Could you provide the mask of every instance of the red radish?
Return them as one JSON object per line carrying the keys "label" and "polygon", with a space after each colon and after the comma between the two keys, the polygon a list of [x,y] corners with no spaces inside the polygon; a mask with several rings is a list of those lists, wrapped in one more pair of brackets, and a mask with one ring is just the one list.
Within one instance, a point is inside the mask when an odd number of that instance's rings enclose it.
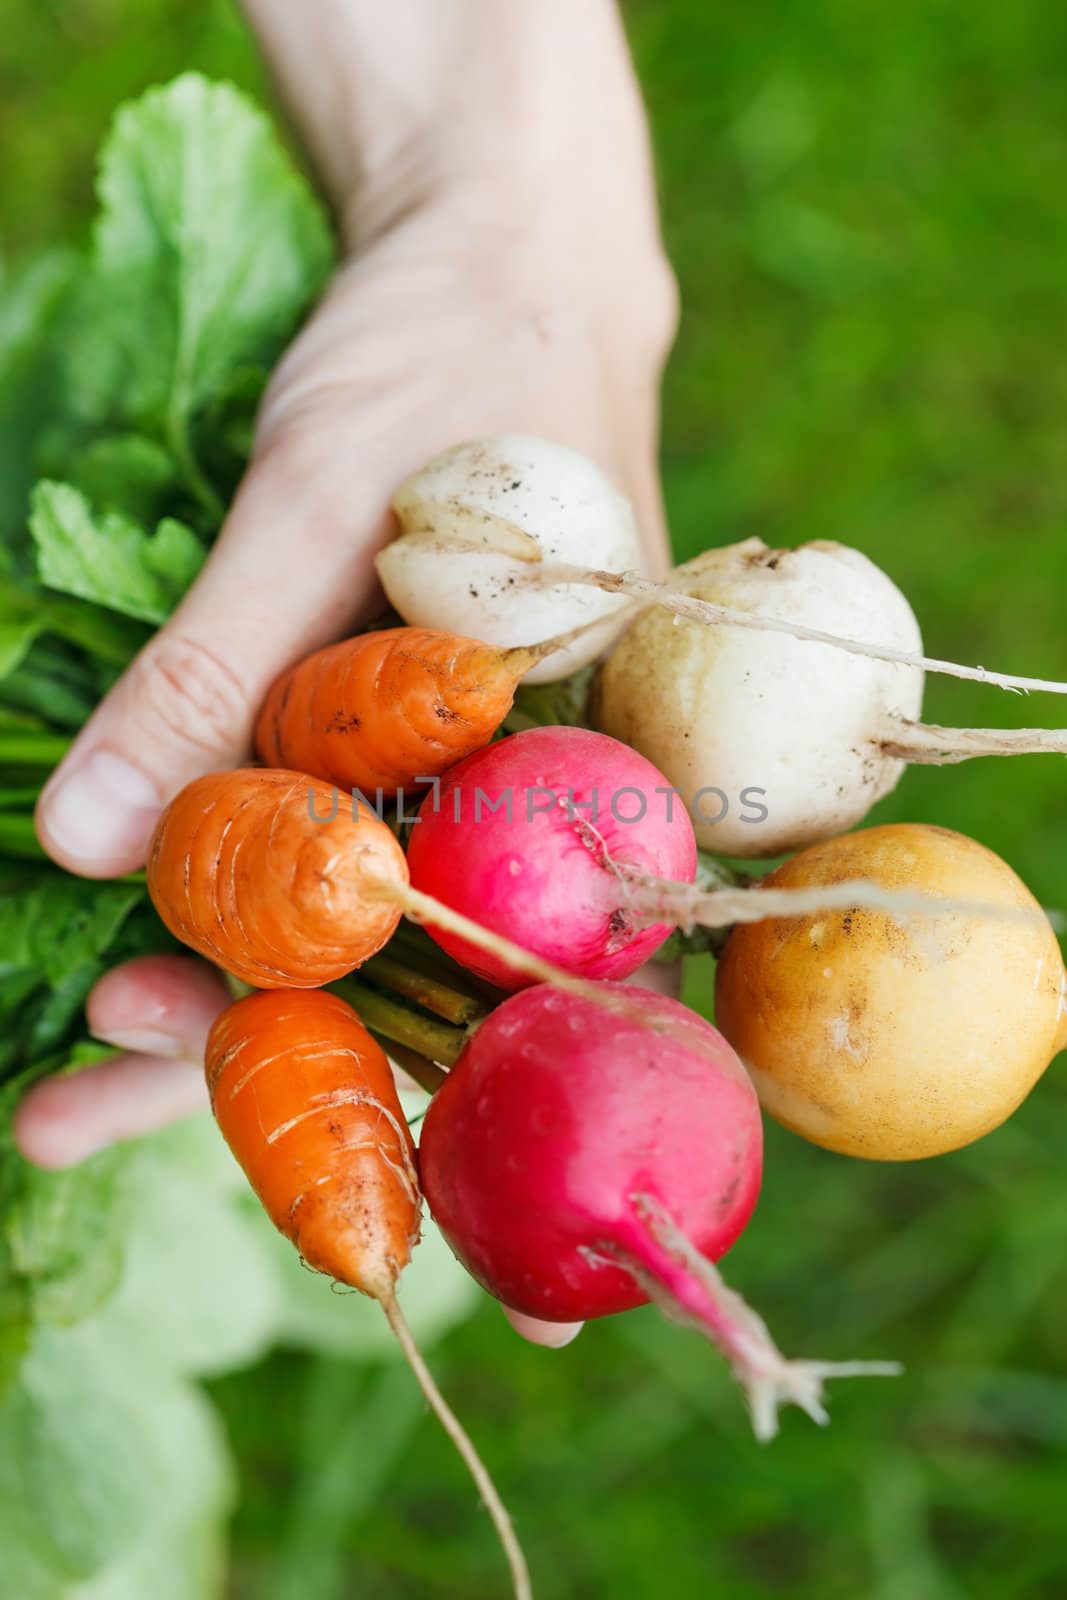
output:
{"label": "red radish", "polygon": [[[592,978],[622,979],[637,970],[669,936],[673,923],[640,914],[645,903],[628,874],[692,884],[698,863],[693,828],[684,806],[657,769],[642,756],[608,736],[580,728],[549,726],[518,733],[480,750],[452,768],[439,790],[425,799],[408,848],[412,886],[567,970]],[[431,922],[428,931],[457,960],[494,983],[511,990],[533,980]]]}
{"label": "red radish", "polygon": [[[722,1256],[746,1227],[759,1194],[762,1166],[762,1132],[758,1097],[736,1054],[716,1030],[675,1000],[635,986],[603,985],[628,1003],[625,1009],[595,1012],[592,1005],[542,985],[509,998],[480,1026],[429,1105],[421,1141],[420,1172],[434,1216],[473,1275],[504,1302],[529,1315],[555,1321],[581,1320],[634,1308],[650,1298],[628,1269],[591,1260],[589,1250],[621,1249],[656,1273],[663,1253],[634,1209],[629,1189],[640,1190],[672,1211],[676,1222],[711,1260]],[[512,1139],[521,1128],[524,1148],[518,1162]]]}
{"label": "red radish", "polygon": [[543,985],[512,996],[483,1022],[434,1097],[425,1119],[419,1153],[421,1183],[429,1208],[457,1257],[489,1292],[517,1311],[551,1321],[587,1320],[629,1309],[653,1299],[670,1317],[699,1329],[719,1347],[747,1392],[758,1436],[774,1435],[778,1405],[792,1400],[822,1422],[821,1379],[836,1374],[897,1370],[888,1366],[785,1361],[759,1317],[725,1286],[712,1263],[733,1245],[750,1218],[760,1188],[762,1136],[757,1096],[739,1060],[719,1032],[677,1002],[642,988],[602,984],[611,1009]]}

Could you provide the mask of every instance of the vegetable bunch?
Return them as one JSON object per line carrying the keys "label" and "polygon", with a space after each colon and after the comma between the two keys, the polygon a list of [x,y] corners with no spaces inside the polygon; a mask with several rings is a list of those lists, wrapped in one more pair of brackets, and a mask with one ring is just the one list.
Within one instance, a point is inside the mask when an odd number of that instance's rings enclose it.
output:
{"label": "vegetable bunch", "polygon": [[[1049,920],[1010,868],[978,843],[938,827],[899,825],[840,835],[897,777],[906,740],[919,738],[919,633],[904,598],[864,556],[827,545],[774,554],[751,544],[689,564],[660,591],[642,588],[635,617],[582,586],[588,616],[576,625],[570,587],[549,582],[540,595],[550,637],[524,640],[523,571],[565,556],[581,535],[568,484],[595,528],[619,527],[614,557],[625,560],[631,519],[595,468],[549,442],[502,437],[450,452],[398,493],[397,514],[418,521],[380,561],[394,601],[424,620],[333,645],[289,669],[271,691],[257,727],[258,767],[207,776],[183,789],[162,816],[149,857],[148,888],[163,921],[184,943],[270,995],[238,1001],[213,1031],[206,1064],[219,1124],[274,1220],[311,1265],[379,1300],[437,1411],[476,1471],[511,1561],[517,1594],[529,1581],[507,1515],[411,1344],[395,1291],[418,1234],[420,1191],[456,1255],[490,1293],[522,1314],[565,1322],[614,1314],[650,1300],[712,1339],[747,1392],[757,1435],[770,1438],[786,1400],[823,1422],[822,1381],[829,1375],[896,1371],[892,1364],[785,1361],[760,1318],[724,1284],[714,1264],[740,1237],[756,1203],[763,1169],[759,1105],[817,1144],[874,1159],[913,1159],[958,1147],[1001,1123],[1067,1039],[1067,978]],[[778,854],[786,841],[816,840],[760,883],[700,886],[693,817],[710,781],[687,803],[686,778],[710,778],[720,758],[737,778],[756,735],[768,770],[747,853]],[[717,968],[717,1030],[671,998],[621,984],[681,926],[732,924]],[[503,730],[518,678],[602,645],[606,627],[616,635],[589,697],[589,719],[630,735],[632,744],[580,724]],[[423,1013],[482,997],[458,1052],[402,1031],[370,990],[349,982],[344,1003],[302,995],[370,962],[384,949]],[[426,613],[453,620],[447,579],[410,600],[405,543],[459,568],[477,550],[491,643],[428,627]],[[417,1157],[367,1024],[433,1092]],[[731,734],[729,699],[711,700],[739,634],[751,717]],[[416,998],[417,954],[389,944],[402,916],[424,925],[454,967],[430,961]],[[709,596],[707,573],[721,571],[724,616],[665,612],[658,594]],[[832,606],[816,638],[777,631],[811,596]],[[796,709],[809,700],[821,744],[802,760]],[[404,796],[424,795],[402,827]]]}
{"label": "vegetable bunch", "polygon": [[[1064,693],[1066,685],[1014,680],[925,658],[916,620],[900,591],[861,553],[823,542],[775,552],[755,540],[706,552],[658,586],[639,576],[639,539],[628,504],[590,462],[549,441],[508,436],[457,446],[397,490],[398,536],[378,560],[395,618],[291,666],[269,694],[256,727],[258,766],[205,776],[176,797],[160,822],[147,868],[148,891],[168,933],[255,989],[218,1019],[205,1063],[217,1122],[271,1218],[312,1267],[377,1299],[433,1406],[472,1469],[507,1550],[517,1594],[530,1583],[505,1509],[424,1365],[398,1305],[397,1284],[417,1242],[422,1197],[463,1265],[507,1306],[552,1321],[595,1319],[650,1301],[714,1341],[746,1390],[759,1436],[773,1434],[779,1405],[793,1400],[821,1422],[824,1377],[890,1367],[784,1360],[759,1317],[725,1286],[715,1264],[745,1231],[763,1180],[760,1107],[813,1142],[846,1154],[901,1161],[959,1148],[1005,1120],[1067,1039],[1067,979],[1049,920],[1009,867],[972,839],[912,824],[846,834],[896,782],[905,763],[1067,748],[1062,731],[949,730],[920,723],[923,672],[937,670]],[[188,262],[188,301],[168,324],[139,267],[130,220],[133,156],[146,130],[127,112],[107,150],[91,273],[78,279],[63,257],[39,264],[10,293],[0,343],[37,461],[63,456],[66,476],[37,482],[26,534],[20,519],[29,479],[11,494],[0,593],[0,834],[7,878],[2,985],[10,1092],[94,1050],[80,1035],[82,1000],[107,959],[168,944],[137,883],[81,885],[41,863],[28,819],[36,791],[90,707],[194,577],[239,471],[263,374],[329,264],[323,220],[278,154],[246,128],[259,191],[267,171],[275,209],[256,223],[281,242],[273,281],[254,277],[240,315],[215,325]],[[719,950],[714,1026],[674,1000],[622,982],[657,952],[688,945]],[[247,115],[228,94],[188,78],[146,100],[142,115],[165,135]],[[433,1093],[416,1152],[386,1055]],[[739,860],[796,855],[758,883],[697,847]],[[69,401],[50,433],[33,422],[60,371]],[[58,369],[56,330],[80,329]]]}

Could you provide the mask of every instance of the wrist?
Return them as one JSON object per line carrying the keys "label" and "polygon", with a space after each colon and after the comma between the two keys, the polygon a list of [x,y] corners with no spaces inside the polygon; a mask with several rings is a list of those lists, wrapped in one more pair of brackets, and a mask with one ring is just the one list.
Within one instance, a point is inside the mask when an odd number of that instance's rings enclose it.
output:
{"label": "wrist", "polygon": [[521,5],[479,0],[395,0],[386,11],[363,0],[319,0],[305,8],[284,0],[243,0],[246,10],[332,199],[348,246],[360,249],[412,210],[444,200],[490,223],[528,208],[530,227],[565,235],[584,218],[587,233],[593,220],[627,250],[656,235],[656,210],[643,110],[614,0],[522,0]]}
{"label": "wrist", "polygon": [[433,215],[450,241],[464,241],[472,271],[525,301],[577,296],[609,318],[633,319],[633,339],[654,347],[656,367],[674,337],[677,290],[661,242],[653,167],[645,113],[614,0],[531,0],[513,8],[490,0],[446,0],[447,9],[462,13],[473,31],[451,36],[447,50],[436,40],[430,65],[423,64],[418,104],[384,105],[380,115],[356,114],[346,136],[351,154],[346,181],[335,199],[346,248],[356,254],[394,230],[406,217]]}

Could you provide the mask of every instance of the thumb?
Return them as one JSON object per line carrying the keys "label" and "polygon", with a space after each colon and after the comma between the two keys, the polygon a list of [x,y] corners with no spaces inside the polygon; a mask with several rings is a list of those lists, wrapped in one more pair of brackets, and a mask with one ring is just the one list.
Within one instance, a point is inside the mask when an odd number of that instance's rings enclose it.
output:
{"label": "thumb", "polygon": [[349,450],[338,450],[322,430],[279,433],[249,472],[203,572],[170,621],[151,640],[100,705],[45,788],[38,803],[36,825],[43,848],[66,869],[91,877],[114,876],[141,866],[160,810],[180,787],[202,773],[239,762],[248,752],[254,715],[273,678],[294,659],[340,634],[375,592],[372,553],[386,535],[388,483],[377,498],[362,479],[359,512],[352,512],[354,471]]}

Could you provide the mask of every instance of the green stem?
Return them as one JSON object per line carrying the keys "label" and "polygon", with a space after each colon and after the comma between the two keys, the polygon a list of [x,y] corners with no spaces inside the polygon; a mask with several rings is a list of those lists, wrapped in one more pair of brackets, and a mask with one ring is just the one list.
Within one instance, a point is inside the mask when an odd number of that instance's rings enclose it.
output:
{"label": "green stem", "polygon": [[403,964],[386,953],[368,960],[361,970],[361,975],[377,986],[392,992],[455,1025],[466,1026],[485,1015],[486,1009],[479,1001],[450,987],[434,978]]}
{"label": "green stem", "polygon": [[458,992],[466,994],[478,1002],[483,1011],[490,1010],[507,997],[505,993],[461,966],[442,950],[420,926],[407,921],[401,921],[387,947],[387,952],[395,956],[407,967],[412,968]]}
{"label": "green stem", "polygon": [[465,1045],[467,1037],[464,1030],[422,1015],[396,1002],[350,975],[327,987],[353,1006],[365,1025],[389,1039],[409,1048],[426,1059],[450,1065],[456,1060]]}
{"label": "green stem", "polygon": [[370,1028],[372,1035],[397,1065],[422,1088],[432,1096],[446,1079],[448,1073],[424,1056]]}
{"label": "green stem", "polygon": [[184,414],[178,408],[172,408],[167,423],[167,442],[176,461],[182,471],[191,492],[208,514],[217,524],[221,524],[225,516],[226,506],[204,473],[192,447]]}
{"label": "green stem", "polygon": [[0,818],[0,851],[11,855],[35,860],[44,859],[45,853],[36,836],[32,815],[2,814]]}
{"label": "green stem", "polygon": [[38,784],[0,789],[0,810],[16,812],[33,808],[36,803],[40,790]]}
{"label": "green stem", "polygon": [[151,635],[151,629],[144,623],[90,602],[50,593],[41,599],[47,630],[117,668],[124,668]]}
{"label": "green stem", "polygon": [[67,752],[72,741],[64,736],[47,732],[38,733],[31,731],[0,732],[0,766],[55,766]]}

